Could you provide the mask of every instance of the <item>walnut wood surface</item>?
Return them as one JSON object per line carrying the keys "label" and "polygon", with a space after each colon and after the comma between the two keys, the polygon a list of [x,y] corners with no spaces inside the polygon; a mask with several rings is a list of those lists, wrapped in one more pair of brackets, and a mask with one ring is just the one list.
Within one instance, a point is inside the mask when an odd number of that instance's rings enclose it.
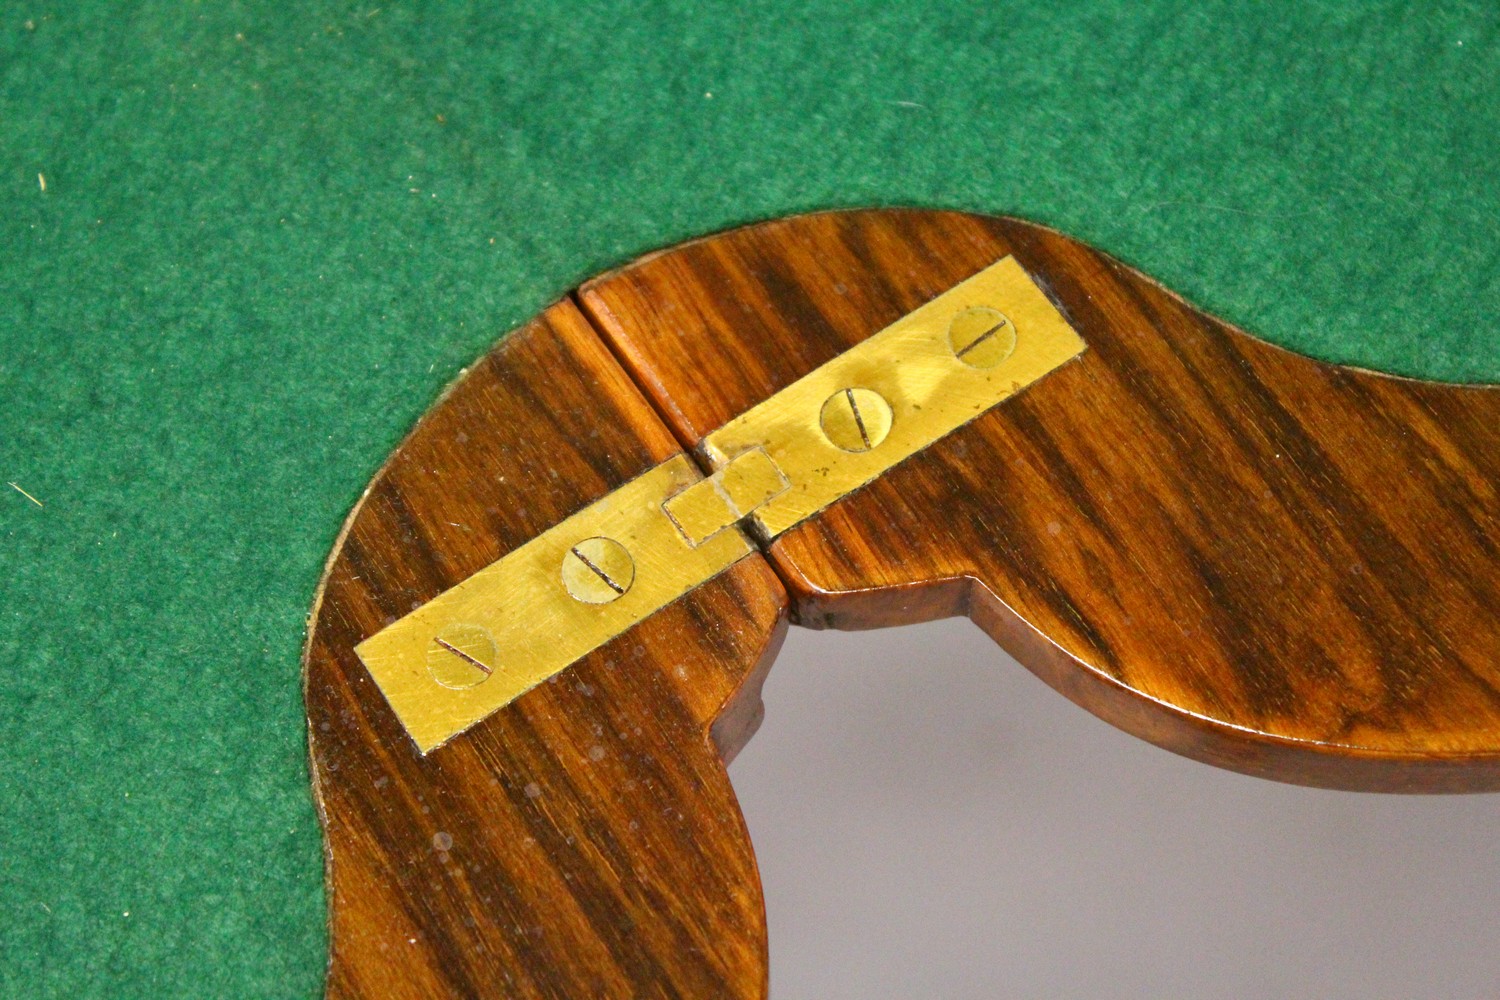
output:
{"label": "walnut wood surface", "polygon": [[1159,745],[1225,766],[1278,779],[1367,790],[1475,790],[1500,788],[1500,390],[1421,383],[1317,363],[1265,344],[1206,315],[1120,263],[1049,230],[1016,221],[937,212],[877,211],[805,216],[742,229],[655,255],[585,286],[580,301],[686,445],[985,266],[1011,253],[1040,281],[1089,345],[1084,356],[775,541],[768,551],[793,596],[795,621],[817,627],[870,627],[965,613],[1053,686],[1104,718]]}
{"label": "walnut wood surface", "polygon": [[326,833],[331,937],[328,998],[446,998],[763,997],[766,975],[764,912],[753,856],[721,759],[747,737],[757,717],[760,679],[785,629],[786,595],[762,557],[752,556],[426,757],[419,754],[353,651],[357,642],[680,449],[572,305],[564,302],[509,338],[453,386],[391,458],[351,517],[327,569],[307,649],[305,678],[314,786]]}

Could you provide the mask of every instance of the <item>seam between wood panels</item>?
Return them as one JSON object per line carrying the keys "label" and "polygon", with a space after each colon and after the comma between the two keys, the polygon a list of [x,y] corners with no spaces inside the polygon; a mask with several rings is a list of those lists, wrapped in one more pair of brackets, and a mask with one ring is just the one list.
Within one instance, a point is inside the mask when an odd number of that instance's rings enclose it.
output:
{"label": "seam between wood panels", "polygon": [[604,329],[602,321],[584,297],[581,287],[569,293],[569,298],[589,324],[595,335],[633,384],[656,416],[669,431],[682,449],[698,467],[705,477],[711,476],[715,470],[694,444],[686,439],[676,424],[657,402],[648,386]]}
{"label": "seam between wood panels", "polygon": [[[592,331],[644,399],[647,405],[668,430],[680,447],[705,477],[710,477],[717,471],[695,443],[688,440],[675,421],[661,407],[643,378],[632,366],[605,330],[602,319],[584,296],[582,286],[569,293],[568,297],[589,324]],[[743,520],[737,524],[754,546],[757,554],[768,564],[779,580],[788,596],[791,611],[795,620],[796,611],[793,586],[794,582],[782,569],[769,551],[770,541],[753,521],[744,524]]]}

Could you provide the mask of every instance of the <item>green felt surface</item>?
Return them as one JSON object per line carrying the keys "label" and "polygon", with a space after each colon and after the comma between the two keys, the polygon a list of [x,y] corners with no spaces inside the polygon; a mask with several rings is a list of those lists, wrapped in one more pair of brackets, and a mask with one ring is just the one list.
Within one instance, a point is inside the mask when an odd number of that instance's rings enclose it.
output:
{"label": "green felt surface", "polygon": [[307,784],[298,659],[306,611],[334,533],[373,470],[458,368],[574,283],[643,251],[743,221],[833,205],[914,204],[1016,214],[1053,225],[1119,255],[1210,309],[1272,340],[1319,356],[1442,379],[1499,380],[1500,20],[1489,2],[1248,5],[1232,2],[801,4],[482,4],[178,2],[0,5],[0,997],[313,997],[320,990],[325,948],[320,842]]}

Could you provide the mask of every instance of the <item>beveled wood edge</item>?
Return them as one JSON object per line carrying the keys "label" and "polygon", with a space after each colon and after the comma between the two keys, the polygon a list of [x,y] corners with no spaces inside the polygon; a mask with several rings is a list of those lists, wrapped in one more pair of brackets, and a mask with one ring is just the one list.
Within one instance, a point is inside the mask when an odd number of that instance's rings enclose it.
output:
{"label": "beveled wood edge", "polygon": [[[792,596],[787,592],[787,602],[783,607],[775,625],[762,647],[756,664],[745,676],[740,686],[720,706],[709,727],[708,737],[715,747],[726,769],[758,731],[766,716],[763,695],[764,683],[781,650],[792,623]],[[785,593],[785,582],[766,558],[767,571],[774,575]]]}
{"label": "beveled wood edge", "polygon": [[1277,736],[1212,720],[1142,693],[1072,655],[1014,611],[975,576],[957,576],[894,587],[832,592],[813,588],[805,578],[790,579],[785,562],[772,558],[792,598],[794,624],[813,629],[864,630],[923,623],[953,617],[967,617],[1018,663],[1076,705],[1121,731],[1189,759],[1265,780],[1333,790],[1407,794],[1468,794],[1500,791],[1500,752],[1403,753]]}

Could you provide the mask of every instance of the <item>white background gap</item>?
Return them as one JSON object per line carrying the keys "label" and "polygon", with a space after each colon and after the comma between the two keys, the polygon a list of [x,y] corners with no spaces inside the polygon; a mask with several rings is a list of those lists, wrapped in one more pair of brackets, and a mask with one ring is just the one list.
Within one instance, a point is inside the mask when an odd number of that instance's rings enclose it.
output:
{"label": "white background gap", "polygon": [[1408,797],[1313,790],[1246,777],[1177,757],[1117,731],[1052,692],[964,619],[900,629],[850,634],[793,629],[766,685],[767,722],[730,769],[759,857],[768,902],[773,1000],[996,1000],[1000,998],[1445,998],[1500,997],[1500,795]]}

